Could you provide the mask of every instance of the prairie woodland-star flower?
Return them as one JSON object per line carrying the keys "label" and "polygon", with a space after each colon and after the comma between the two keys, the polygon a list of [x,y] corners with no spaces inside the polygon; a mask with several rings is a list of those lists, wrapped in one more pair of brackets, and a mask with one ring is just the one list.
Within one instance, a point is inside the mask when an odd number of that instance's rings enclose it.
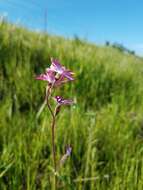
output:
{"label": "prairie woodland-star flower", "polygon": [[52,70],[48,68],[46,70],[47,73],[51,72],[49,73],[53,73],[54,77],[53,83],[53,87],[61,86],[63,84],[69,82],[67,81],[71,81],[71,80],[67,78],[64,74],[59,74]]}
{"label": "prairie woodland-star flower", "polygon": [[[51,64],[49,68],[46,68],[45,72],[36,77],[37,80],[42,80],[47,82],[46,87],[45,100],[43,104],[38,112],[37,116],[39,117],[40,113],[41,113],[45,106],[47,106],[52,118],[51,123],[51,134],[52,140],[51,138],[52,150],[52,155],[54,171],[55,174],[57,173],[57,168],[56,149],[55,139],[56,121],[56,117],[59,112],[60,114],[60,111],[62,107],[62,105],[70,105],[74,103],[74,101],[70,99],[64,99],[63,97],[59,96],[57,96],[53,97],[53,95],[55,88],[62,85],[63,84],[68,82],[69,81],[73,81],[74,79],[74,73],[71,71],[67,69],[59,63],[59,61],[55,59],[51,59]],[[60,165],[64,164],[64,163],[71,154],[72,148],[69,146],[67,146],[66,150],[60,161]],[[57,189],[58,179],[56,176],[57,175],[53,175],[53,185],[54,189]],[[51,101],[49,101],[53,98],[56,103],[56,105],[51,105]],[[53,108],[54,106],[54,110]]]}
{"label": "prairie woodland-star flower", "polygon": [[59,96],[55,96],[54,99],[57,103],[59,105],[70,105],[74,103],[73,100],[69,99],[65,99]]}
{"label": "prairie woodland-star flower", "polygon": [[73,81],[74,80],[73,75],[74,73],[69,70],[65,69],[65,67],[64,67],[56,60],[51,59],[51,63],[52,61],[50,68],[46,68],[46,72],[36,77],[37,80],[41,80],[46,81],[51,85],[54,87],[60,86],[65,83],[69,81]]}
{"label": "prairie woodland-star flower", "polygon": [[63,66],[60,64],[58,60],[51,58],[51,63],[52,61],[50,68],[50,70],[54,71],[61,75],[65,76],[68,80],[74,80],[73,75],[74,73],[69,70],[68,70]]}

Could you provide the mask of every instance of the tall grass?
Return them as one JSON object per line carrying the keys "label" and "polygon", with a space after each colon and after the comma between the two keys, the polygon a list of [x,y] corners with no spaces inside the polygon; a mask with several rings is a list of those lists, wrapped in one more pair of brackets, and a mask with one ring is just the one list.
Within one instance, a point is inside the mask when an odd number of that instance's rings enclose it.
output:
{"label": "tall grass", "polygon": [[51,189],[51,182],[53,171],[51,160],[50,116],[45,109],[38,118],[36,116],[42,104],[44,96],[44,84],[34,80],[35,76],[43,71],[50,63],[50,57],[58,58],[65,65],[76,73],[76,82],[59,90],[59,95],[64,93],[66,97],[72,97],[78,102],[74,107],[62,109],[62,114],[58,117],[56,133],[56,144],[57,158],[60,159],[65,152],[65,148],[67,144],[71,144],[73,148],[72,155],[65,164],[59,174],[59,189],[72,190],[84,190],[88,189],[95,190],[143,190],[143,75],[143,59],[132,55],[124,54],[114,48],[108,47],[101,47],[81,41],[64,39],[60,37],[31,32],[21,27],[17,27],[2,21],[0,25],[0,190],[44,190]]}

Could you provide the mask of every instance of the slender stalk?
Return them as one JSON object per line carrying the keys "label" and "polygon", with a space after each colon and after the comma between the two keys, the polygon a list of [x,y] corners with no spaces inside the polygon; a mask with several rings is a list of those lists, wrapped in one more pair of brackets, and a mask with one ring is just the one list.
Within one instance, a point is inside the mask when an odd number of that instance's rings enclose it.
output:
{"label": "slender stalk", "polygon": [[52,134],[52,153],[53,157],[54,173],[54,190],[58,189],[57,188],[57,181],[56,172],[57,168],[56,163],[56,157],[55,142],[55,125],[56,117],[53,111],[49,102],[49,98],[51,94],[52,87],[48,86],[46,89],[46,100],[48,108],[52,116],[52,122],[51,126]]}

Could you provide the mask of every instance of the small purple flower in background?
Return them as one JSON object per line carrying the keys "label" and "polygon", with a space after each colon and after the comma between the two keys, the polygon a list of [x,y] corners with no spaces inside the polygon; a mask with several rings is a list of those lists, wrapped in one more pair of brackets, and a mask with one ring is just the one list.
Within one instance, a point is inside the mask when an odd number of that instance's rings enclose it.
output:
{"label": "small purple flower in background", "polygon": [[65,99],[59,96],[55,96],[57,97],[54,97],[54,99],[58,104],[59,105],[70,105],[74,103],[73,100],[69,99]]}
{"label": "small purple flower in background", "polygon": [[69,146],[66,150],[66,152],[62,157],[60,161],[60,165],[63,165],[67,159],[71,154],[72,148]]}
{"label": "small purple flower in background", "polygon": [[71,154],[72,150],[73,149],[69,146],[66,151],[66,153],[69,157]]}

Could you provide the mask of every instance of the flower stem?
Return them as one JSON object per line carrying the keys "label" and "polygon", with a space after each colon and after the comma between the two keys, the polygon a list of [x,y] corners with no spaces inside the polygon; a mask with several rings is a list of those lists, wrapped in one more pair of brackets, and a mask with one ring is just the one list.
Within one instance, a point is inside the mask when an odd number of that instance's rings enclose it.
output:
{"label": "flower stem", "polygon": [[55,142],[55,125],[56,117],[53,111],[49,102],[49,98],[51,94],[52,87],[48,86],[46,89],[46,99],[48,108],[52,116],[51,133],[52,131],[52,154],[53,158],[54,172],[54,190],[58,189],[57,188],[57,181],[56,172],[57,168],[56,163],[56,157]]}

